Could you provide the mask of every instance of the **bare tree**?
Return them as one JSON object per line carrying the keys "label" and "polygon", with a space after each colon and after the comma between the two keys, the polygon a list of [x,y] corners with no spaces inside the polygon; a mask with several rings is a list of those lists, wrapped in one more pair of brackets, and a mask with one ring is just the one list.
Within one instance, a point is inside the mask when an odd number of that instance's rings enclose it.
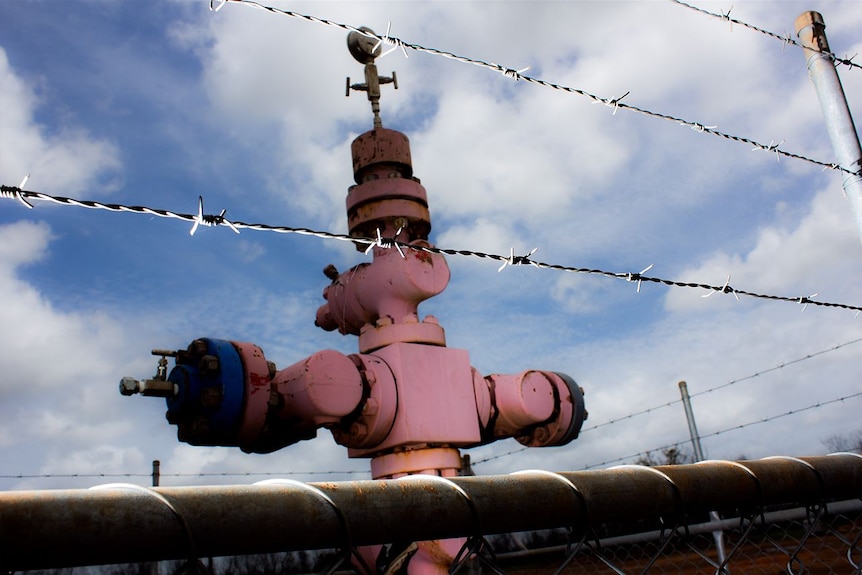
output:
{"label": "bare tree", "polygon": [[849,452],[862,453],[862,429],[854,433],[840,434],[833,435],[822,441],[830,452]]}
{"label": "bare tree", "polygon": [[640,456],[634,464],[652,467],[660,465],[678,465],[688,463],[693,463],[695,459],[692,453],[686,449],[683,449],[676,446],[672,446],[661,450],[656,450],[647,452]]}

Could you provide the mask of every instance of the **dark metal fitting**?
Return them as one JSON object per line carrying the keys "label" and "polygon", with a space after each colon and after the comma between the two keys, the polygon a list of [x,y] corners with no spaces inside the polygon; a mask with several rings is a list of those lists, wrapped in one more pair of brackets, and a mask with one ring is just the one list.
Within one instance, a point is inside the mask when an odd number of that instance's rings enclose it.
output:
{"label": "dark metal fitting", "polygon": [[212,355],[203,355],[198,363],[198,368],[202,376],[209,377],[217,374],[219,370],[219,357]]}

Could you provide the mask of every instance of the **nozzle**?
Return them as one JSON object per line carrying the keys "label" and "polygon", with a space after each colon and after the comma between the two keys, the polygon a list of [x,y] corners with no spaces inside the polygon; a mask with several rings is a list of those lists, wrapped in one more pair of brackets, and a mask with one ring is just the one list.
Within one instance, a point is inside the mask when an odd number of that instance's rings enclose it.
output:
{"label": "nozzle", "polygon": [[141,381],[130,377],[123,377],[120,382],[119,387],[120,393],[125,396],[140,394],[145,396],[170,398],[176,396],[179,390],[177,384],[172,382],[158,379],[145,380]]}
{"label": "nozzle", "polygon": [[122,395],[126,396],[130,396],[136,394],[140,392],[140,382],[132,377],[123,377],[120,382],[119,386],[119,390]]}

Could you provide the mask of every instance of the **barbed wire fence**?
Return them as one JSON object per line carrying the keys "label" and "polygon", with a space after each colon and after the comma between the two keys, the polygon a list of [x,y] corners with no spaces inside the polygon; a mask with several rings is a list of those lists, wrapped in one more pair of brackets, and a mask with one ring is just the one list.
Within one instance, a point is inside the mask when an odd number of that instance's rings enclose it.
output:
{"label": "barbed wire fence", "polygon": [[[859,542],[862,534],[862,501],[850,500],[822,506],[814,505],[757,513],[700,523],[695,522],[632,534],[603,536],[592,533],[571,537],[568,543],[512,551],[512,542],[502,539],[496,557],[500,573],[552,573],[556,575],[582,573],[605,574],[661,574],[742,573],[756,575],[791,574],[859,574],[862,561],[862,549]],[[721,532],[725,546],[723,554],[716,548],[715,532]],[[613,526],[605,526],[606,530],[612,532]],[[565,557],[561,566],[559,556]]]}
{"label": "barbed wire fence", "polygon": [[[752,146],[752,151],[765,151],[774,153],[778,159],[782,157],[791,158],[850,175],[860,175],[862,169],[852,170],[833,162],[826,162],[781,149],[782,140],[765,144],[748,137],[731,134],[718,130],[716,125],[694,121],[668,114],[647,109],[629,104],[622,101],[631,91],[615,98],[600,96],[589,91],[526,75],[527,67],[521,70],[444,50],[409,42],[389,34],[379,35],[367,29],[289,10],[281,9],[251,0],[210,0],[210,8],[217,13],[225,4],[234,3],[265,11],[272,14],[314,23],[360,34],[378,42],[378,46],[383,45],[391,46],[390,51],[400,49],[406,58],[408,50],[445,58],[497,72],[511,79],[586,98],[595,103],[601,103],[612,109],[614,115],[621,109],[657,119],[668,121],[691,128],[697,132],[719,137],[731,141]],[[784,40],[785,38],[731,18],[731,21]],[[859,67],[849,59],[839,59],[833,54],[828,55],[835,61],[850,66]],[[693,8],[693,5],[681,4]],[[797,46],[799,42],[791,42]],[[706,11],[702,12],[713,15]]]}
{"label": "barbed wire fence", "polygon": [[[731,26],[736,25],[743,27],[779,41],[784,45],[791,45],[801,49],[805,48],[802,43],[792,37],[790,33],[782,35],[767,30],[752,24],[731,17],[732,7],[726,13],[719,13],[711,12],[703,8],[678,0],[668,0],[675,4],[692,10],[698,13],[719,19],[728,22]],[[842,58],[831,52],[823,53],[830,58],[836,65],[843,65],[853,69],[862,69],[862,65],[852,61],[856,56]]]}

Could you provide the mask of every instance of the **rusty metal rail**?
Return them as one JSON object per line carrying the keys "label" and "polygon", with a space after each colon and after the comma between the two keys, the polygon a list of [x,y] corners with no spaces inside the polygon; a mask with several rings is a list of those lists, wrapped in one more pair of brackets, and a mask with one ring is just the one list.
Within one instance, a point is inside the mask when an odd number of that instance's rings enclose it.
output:
{"label": "rusty metal rail", "polygon": [[583,531],[607,524],[630,525],[632,533],[649,525],[681,524],[712,511],[754,516],[773,506],[807,506],[862,497],[862,456],[844,453],[815,457],[791,458],[782,457],[740,462],[712,461],[689,465],[655,467],[624,466],[605,470],[563,473],[532,471],[502,476],[443,478],[418,475],[398,480],[309,483],[281,480],[246,486],[148,488],[118,483],[87,490],[17,491],[0,493],[0,572],[22,570],[316,549],[351,549],[357,546],[403,541],[416,541],[567,527]]}

